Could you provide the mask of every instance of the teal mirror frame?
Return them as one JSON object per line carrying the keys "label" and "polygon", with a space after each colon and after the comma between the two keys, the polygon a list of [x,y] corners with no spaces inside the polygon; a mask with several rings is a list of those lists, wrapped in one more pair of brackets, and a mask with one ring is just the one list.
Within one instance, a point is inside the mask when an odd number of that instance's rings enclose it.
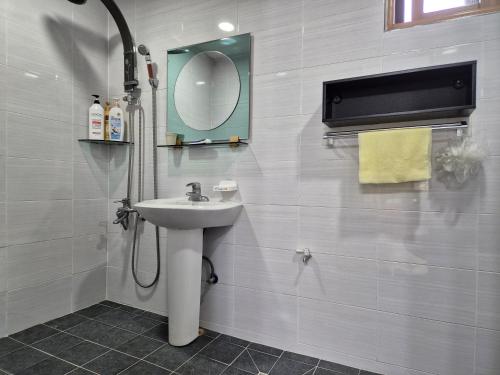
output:
{"label": "teal mirror frame", "polygon": [[[247,33],[189,46],[173,49],[167,51],[167,125],[168,131],[179,134],[183,142],[191,142],[207,138],[213,141],[221,141],[228,140],[232,136],[238,136],[243,140],[249,139],[250,115],[250,97],[251,35]],[[240,83],[240,93],[238,102],[233,112],[226,121],[216,128],[209,130],[198,130],[188,127],[181,118],[175,106],[174,91],[178,76],[185,65],[193,56],[205,51],[218,51],[229,57],[233,62],[238,72]]]}

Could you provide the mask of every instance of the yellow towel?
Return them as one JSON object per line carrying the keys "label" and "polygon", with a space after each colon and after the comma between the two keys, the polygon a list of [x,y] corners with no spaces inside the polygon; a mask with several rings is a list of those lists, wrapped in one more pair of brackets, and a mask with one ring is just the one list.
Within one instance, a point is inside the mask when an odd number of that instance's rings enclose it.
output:
{"label": "yellow towel", "polygon": [[403,129],[367,132],[358,134],[359,146],[359,180],[361,184],[399,183],[403,182],[429,180],[431,177],[431,165],[430,158],[432,133],[430,128],[419,128],[417,129]]}

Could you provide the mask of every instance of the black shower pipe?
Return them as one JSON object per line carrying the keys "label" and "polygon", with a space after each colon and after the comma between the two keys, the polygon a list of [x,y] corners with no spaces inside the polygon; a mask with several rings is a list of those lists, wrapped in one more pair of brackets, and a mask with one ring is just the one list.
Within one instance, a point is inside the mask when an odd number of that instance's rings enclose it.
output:
{"label": "black shower pipe", "polygon": [[[106,7],[113,18],[117,26],[121,36],[124,52],[124,86],[125,92],[132,92],[138,86],[137,71],[137,64],[135,43],[127,23],[120,9],[113,0],[101,0],[104,6]],[[78,5],[84,5],[88,0],[67,0]]]}

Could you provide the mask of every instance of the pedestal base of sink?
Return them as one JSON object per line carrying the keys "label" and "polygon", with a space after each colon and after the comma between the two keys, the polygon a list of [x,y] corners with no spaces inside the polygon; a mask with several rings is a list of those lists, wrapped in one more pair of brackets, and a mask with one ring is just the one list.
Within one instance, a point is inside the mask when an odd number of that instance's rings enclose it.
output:
{"label": "pedestal base of sink", "polygon": [[203,229],[190,229],[182,230],[167,228],[167,297],[169,316],[169,344],[175,346],[183,346],[189,344],[198,337],[200,308],[201,279],[203,242]]}

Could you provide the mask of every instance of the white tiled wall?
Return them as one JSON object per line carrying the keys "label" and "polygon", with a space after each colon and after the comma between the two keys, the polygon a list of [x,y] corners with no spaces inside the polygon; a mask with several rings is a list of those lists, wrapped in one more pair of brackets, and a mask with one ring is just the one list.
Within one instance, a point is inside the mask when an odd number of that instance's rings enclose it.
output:
{"label": "white tiled wall", "polygon": [[77,139],[86,137],[87,112],[91,93],[107,95],[107,18],[105,10],[100,1],[92,0],[84,7],[78,7],[65,0],[0,0],[0,336],[15,332],[97,302],[105,298],[106,282],[106,250],[108,179],[108,150],[99,147],[80,144]]}
{"label": "white tiled wall", "polygon": [[[391,375],[492,375],[500,373],[500,230],[500,122],[500,14],[469,17],[437,24],[384,32],[384,0],[184,0],[128,0],[119,2],[139,43],[146,43],[159,67],[159,120],[162,135],[166,125],[166,50],[228,35],[217,29],[217,22],[228,21],[238,26],[234,34],[252,32],[253,39],[252,116],[251,147],[234,152],[226,149],[170,151],[160,150],[160,191],[162,197],[184,195],[186,182],[201,181],[205,194],[211,195],[211,185],[226,177],[237,179],[241,189],[236,196],[246,207],[234,227],[207,231],[205,252],[213,259],[221,282],[203,293],[201,314],[204,325],[236,336]],[[362,187],[357,182],[357,146],[355,141],[338,142],[334,148],[325,146],[320,138],[325,129],[321,122],[321,85],[322,81],[467,60],[478,60],[478,106],[471,119],[473,135],[488,148],[488,156],[481,175],[461,190],[449,190],[434,177],[428,192],[416,192],[410,185]],[[164,271],[158,288],[150,294],[135,287],[130,276],[130,237],[120,235],[118,226],[109,226],[108,298],[167,314]],[[125,149],[112,154],[110,169],[110,201],[123,196],[126,166]],[[121,94],[121,56],[115,26],[110,27],[110,95]],[[155,265],[151,260],[154,242],[148,240],[141,256],[141,278],[152,279]],[[151,106],[150,89],[146,82],[144,63],[140,57],[139,73],[144,91],[143,102],[147,115]],[[312,261],[305,267],[294,251],[298,247],[309,247],[313,253]],[[436,135],[434,142],[435,151],[455,136],[453,132]],[[110,204],[110,215],[117,206]],[[163,237],[162,254],[166,251]]]}

